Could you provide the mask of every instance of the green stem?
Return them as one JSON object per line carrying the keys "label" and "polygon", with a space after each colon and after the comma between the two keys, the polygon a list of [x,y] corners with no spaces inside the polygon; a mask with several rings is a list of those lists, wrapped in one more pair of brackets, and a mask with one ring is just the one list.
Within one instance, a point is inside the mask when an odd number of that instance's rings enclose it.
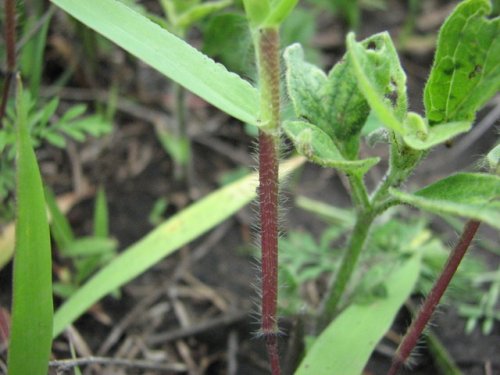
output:
{"label": "green stem", "polygon": [[369,197],[365,184],[363,183],[362,176],[356,175],[349,175],[348,177],[352,192],[353,203],[359,211],[369,209],[371,205]]}
{"label": "green stem", "polygon": [[319,325],[320,330],[324,329],[336,314],[339,303],[355,268],[360,254],[364,247],[370,228],[375,216],[371,211],[365,211],[359,213],[352,233],[350,239],[347,251],[346,251],[339,270],[336,275],[330,288],[325,296],[319,321]]}
{"label": "green stem", "polygon": [[371,197],[371,203],[375,206],[386,200],[389,194],[389,188],[393,187],[397,187],[405,181],[413,171],[425,154],[425,152],[414,150],[406,146],[402,140],[393,132],[391,133],[392,141],[391,139],[389,168],[382,182],[373,193]]}

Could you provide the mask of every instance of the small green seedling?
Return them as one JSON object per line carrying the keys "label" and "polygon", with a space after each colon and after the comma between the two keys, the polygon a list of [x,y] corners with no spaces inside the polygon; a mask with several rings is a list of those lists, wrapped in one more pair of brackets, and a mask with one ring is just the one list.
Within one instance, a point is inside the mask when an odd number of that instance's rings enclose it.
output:
{"label": "small green seedling", "polygon": [[110,262],[116,257],[118,245],[117,241],[109,236],[108,211],[106,197],[104,190],[100,188],[97,193],[94,211],[94,223],[93,234],[90,236],[77,238],[72,230],[68,221],[57,205],[55,198],[52,193],[47,189],[45,193],[47,204],[51,217],[51,232],[58,249],[59,253],[63,259],[69,260],[74,270],[63,267],[58,273],[61,281],[54,283],[54,293],[59,296],[66,299],[76,292],[82,284],[88,280],[96,271]]}

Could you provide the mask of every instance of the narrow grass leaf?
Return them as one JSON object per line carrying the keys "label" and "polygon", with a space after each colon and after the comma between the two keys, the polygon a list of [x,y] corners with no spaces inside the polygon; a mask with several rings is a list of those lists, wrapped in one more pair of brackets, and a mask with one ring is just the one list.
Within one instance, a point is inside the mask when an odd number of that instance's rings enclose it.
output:
{"label": "narrow grass leaf", "polygon": [[106,194],[104,189],[101,185],[99,188],[96,196],[94,212],[93,227],[94,225],[93,233],[95,237],[106,238],[109,236],[108,210]]}
{"label": "narrow grass leaf", "polygon": [[430,185],[420,190],[413,194],[404,192],[396,189],[390,189],[391,195],[403,202],[428,211],[438,214],[450,214],[474,219],[485,222],[496,228],[500,228],[500,177],[493,175],[481,173],[458,173]]}
{"label": "narrow grass leaf", "polygon": [[[8,374],[13,375],[46,375],[51,348],[53,313],[51,252],[49,228],[46,212],[42,182],[35,154],[33,150],[27,127],[27,116],[28,108],[24,107],[22,100],[18,100],[17,118],[17,209],[16,246],[14,262],[12,319],[11,336],[8,357]],[[20,80],[18,80],[18,99],[22,92]]]}
{"label": "narrow grass leaf", "polygon": [[374,300],[367,304],[355,304],[349,307],[334,320],[317,339],[301,363],[294,375],[330,375],[334,374],[351,375],[361,375],[376,345],[389,329],[398,311],[413,289],[420,271],[421,261],[419,257],[414,256],[395,271],[389,274],[385,283],[387,294]]}
{"label": "narrow grass leaf", "polygon": [[58,205],[55,197],[53,193],[50,189],[46,188],[45,193],[46,204],[49,212],[51,221],[50,226],[51,232],[57,246],[59,250],[64,254],[64,251],[69,244],[73,242],[75,238],[69,222],[68,220],[62,212]]}
{"label": "narrow grass leaf", "polygon": [[52,0],[52,2],[83,23],[101,34],[157,70],[223,111],[242,121],[258,126],[257,118],[259,111],[259,102],[257,90],[237,75],[228,71],[225,67],[209,58],[188,44],[122,3],[115,0]]}
{"label": "narrow grass leaf", "polygon": [[[138,242],[129,247],[84,285],[65,303],[59,308],[54,317],[54,336],[58,335],[70,324],[75,320],[97,301],[142,273],[168,255],[198,237],[226,219],[252,200],[256,196],[257,180],[257,174],[252,174],[214,192],[182,211],[155,229]],[[281,176],[286,175],[298,167],[305,161],[301,158],[295,158],[283,164],[281,170]]]}

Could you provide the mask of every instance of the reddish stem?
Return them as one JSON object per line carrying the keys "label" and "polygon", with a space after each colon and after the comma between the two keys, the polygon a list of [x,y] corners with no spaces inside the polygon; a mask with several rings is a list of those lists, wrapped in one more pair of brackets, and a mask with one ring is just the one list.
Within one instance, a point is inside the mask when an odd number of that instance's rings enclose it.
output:
{"label": "reddish stem", "polygon": [[473,220],[469,220],[466,224],[459,241],[452,251],[440,276],[434,284],[432,289],[418,313],[416,317],[410,326],[397,351],[390,369],[387,375],[396,375],[405,363],[436,308],[439,302],[461,262],[468,248],[478,229],[480,222]]}
{"label": "reddish stem", "polygon": [[273,137],[261,131],[259,135],[259,170],[260,186],[259,190],[260,206],[262,265],[262,333],[265,335],[277,333],[276,316],[277,293],[278,239],[278,163],[276,151],[275,141]]}
{"label": "reddish stem", "polygon": [[277,335],[279,330],[277,320],[278,248],[278,157],[280,110],[280,83],[279,36],[277,28],[265,28],[258,31],[257,50],[261,95],[261,117],[264,127],[259,133],[259,181],[260,217],[262,262],[261,279],[262,296],[261,305],[261,333],[264,335],[272,373],[274,375],[280,375],[280,366]]}
{"label": "reddish stem", "polygon": [[15,73],[16,58],[15,49],[16,34],[15,27],[16,29],[15,10],[15,0],[5,0],[5,36],[6,44],[7,66],[6,75],[2,92],[2,96],[0,104],[0,127],[5,113],[10,86],[13,77]]}

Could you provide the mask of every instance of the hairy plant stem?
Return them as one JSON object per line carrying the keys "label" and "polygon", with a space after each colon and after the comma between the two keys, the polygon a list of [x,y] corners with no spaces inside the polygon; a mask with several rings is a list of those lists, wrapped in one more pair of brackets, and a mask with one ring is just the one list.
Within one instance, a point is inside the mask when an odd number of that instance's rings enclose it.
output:
{"label": "hairy plant stem", "polygon": [[368,211],[359,212],[350,238],[348,247],[344,255],[340,268],[335,276],[334,280],[324,299],[318,324],[319,331],[323,330],[335,316],[341,298],[350,280],[360,254],[365,244],[370,228],[375,216],[369,209]]}
{"label": "hairy plant stem", "polygon": [[15,7],[15,0],[5,0],[5,39],[6,47],[7,69],[5,77],[0,105],[0,127],[5,113],[11,82],[15,74],[16,64],[16,30]]}
{"label": "hairy plant stem", "polygon": [[277,310],[278,258],[278,194],[279,190],[278,177],[279,136],[280,114],[280,72],[279,49],[279,34],[277,28],[263,28],[256,31],[255,40],[261,99],[260,114],[263,127],[259,132],[259,189],[261,244],[262,257],[261,282],[262,293],[261,306],[261,332],[265,339],[272,375],[280,375],[280,368],[277,335],[279,331],[276,314]]}
{"label": "hairy plant stem", "polygon": [[371,197],[371,201],[374,206],[379,205],[387,199],[390,187],[397,187],[406,180],[413,171],[425,154],[425,152],[410,149],[404,143],[393,131],[391,134],[390,159],[390,163],[389,168],[382,182],[373,193]]}
{"label": "hairy plant stem", "polygon": [[434,284],[432,289],[411,325],[398,348],[391,367],[387,375],[396,375],[405,363],[436,308],[439,302],[461,262],[478,229],[480,222],[473,220],[469,220],[465,226],[459,241],[451,253],[441,274]]}
{"label": "hairy plant stem", "polygon": [[372,224],[376,217],[392,206],[398,204],[398,201],[389,197],[389,188],[400,185],[412,172],[425,153],[407,148],[395,133],[391,133],[390,166],[382,182],[370,197],[367,192],[362,176],[349,175],[352,199],[357,211],[357,217],[353,231],[350,237],[348,247],[340,266],[339,270],[332,280],[328,291],[323,300],[318,321],[318,329],[323,330],[335,316],[340,302],[353,273],[360,255],[363,249]]}

